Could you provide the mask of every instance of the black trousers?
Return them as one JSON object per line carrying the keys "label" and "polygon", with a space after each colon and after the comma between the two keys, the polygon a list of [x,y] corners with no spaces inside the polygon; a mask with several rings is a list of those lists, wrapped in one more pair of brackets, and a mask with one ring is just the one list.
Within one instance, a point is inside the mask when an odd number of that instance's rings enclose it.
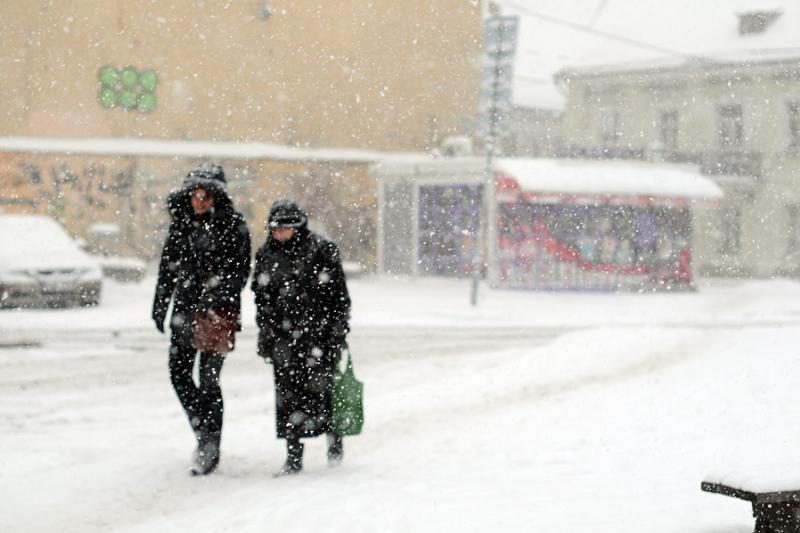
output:
{"label": "black trousers", "polygon": [[[171,382],[181,404],[198,439],[218,439],[222,428],[224,404],[219,379],[224,360],[224,355],[199,352],[190,344],[173,333],[169,359],[169,369]],[[195,361],[199,356],[199,384],[194,383],[193,372]]]}

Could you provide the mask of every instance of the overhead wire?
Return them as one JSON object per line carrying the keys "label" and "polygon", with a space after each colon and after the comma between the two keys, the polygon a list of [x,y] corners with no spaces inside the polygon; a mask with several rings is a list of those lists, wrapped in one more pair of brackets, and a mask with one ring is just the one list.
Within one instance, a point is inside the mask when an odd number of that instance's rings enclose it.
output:
{"label": "overhead wire", "polygon": [[513,0],[503,0],[502,4],[526,15],[546,22],[579,31],[640,48],[645,49],[663,54],[682,57],[688,59],[701,59],[699,56],[641,41],[588,26],[548,15],[531,9]]}

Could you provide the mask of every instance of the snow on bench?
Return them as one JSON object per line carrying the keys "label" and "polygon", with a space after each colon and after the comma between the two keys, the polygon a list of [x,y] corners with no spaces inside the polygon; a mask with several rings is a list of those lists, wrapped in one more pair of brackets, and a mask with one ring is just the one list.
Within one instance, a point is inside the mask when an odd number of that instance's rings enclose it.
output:
{"label": "snow on bench", "polygon": [[753,515],[756,519],[755,533],[800,533],[800,479],[800,464],[793,466],[793,460],[788,462],[753,466],[732,472],[723,472],[709,473],[701,484],[701,490],[711,493],[716,493],[749,501],[753,508]]}

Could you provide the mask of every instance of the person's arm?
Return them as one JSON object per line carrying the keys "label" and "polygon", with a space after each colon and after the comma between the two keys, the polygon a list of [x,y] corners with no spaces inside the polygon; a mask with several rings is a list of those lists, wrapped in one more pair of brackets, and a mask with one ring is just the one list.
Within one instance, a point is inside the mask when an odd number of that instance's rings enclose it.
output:
{"label": "person's arm", "polygon": [[326,242],[322,248],[322,267],[319,274],[321,286],[320,290],[324,296],[325,304],[326,318],[321,334],[334,345],[341,346],[350,330],[349,323],[351,307],[351,302],[344,272],[338,247],[333,242]]}
{"label": "person's arm", "polygon": [[251,290],[253,290],[256,309],[256,322],[258,327],[262,329],[269,326],[266,310],[268,303],[268,278],[266,274],[265,260],[261,251],[256,254],[253,276],[251,283]]}
{"label": "person's arm", "polygon": [[270,298],[269,294],[270,288],[265,259],[262,253],[258,252],[256,256],[251,289],[254,293],[256,309],[256,322],[259,328],[259,334],[257,344],[257,352],[266,362],[270,362],[275,341],[275,336],[273,326],[274,319],[271,315],[269,309],[269,304]]}
{"label": "person's arm", "polygon": [[168,310],[169,304],[177,284],[177,274],[180,266],[180,262],[178,246],[178,229],[171,224],[162,252],[159,265],[157,282],[151,316],[155,323],[156,327],[160,332],[164,333],[164,323]]}

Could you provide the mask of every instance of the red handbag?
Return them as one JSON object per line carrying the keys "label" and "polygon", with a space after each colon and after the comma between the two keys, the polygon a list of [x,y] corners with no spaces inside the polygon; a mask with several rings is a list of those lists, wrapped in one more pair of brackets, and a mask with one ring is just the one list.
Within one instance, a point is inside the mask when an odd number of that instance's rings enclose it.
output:
{"label": "red handbag", "polygon": [[238,313],[231,309],[211,310],[205,312],[196,312],[193,333],[194,347],[201,351],[214,354],[225,354],[233,350],[235,345],[235,334],[238,323]]}

